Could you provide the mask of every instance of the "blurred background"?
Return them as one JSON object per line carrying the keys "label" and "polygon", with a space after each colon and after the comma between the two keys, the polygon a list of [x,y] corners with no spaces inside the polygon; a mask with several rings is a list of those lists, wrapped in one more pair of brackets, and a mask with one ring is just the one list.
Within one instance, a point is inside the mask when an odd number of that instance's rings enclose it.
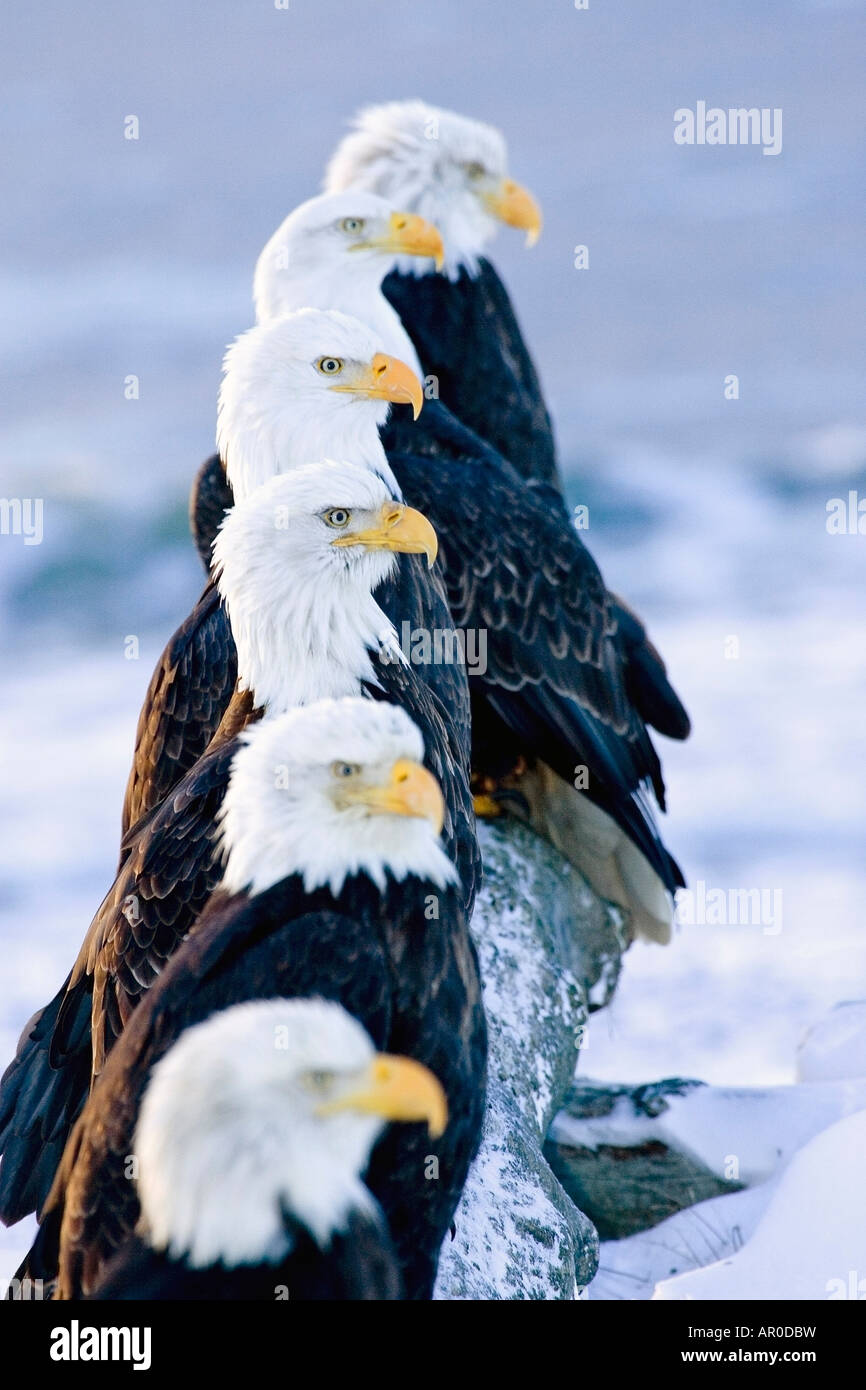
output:
{"label": "blurred background", "polygon": [[[292,206],[317,191],[325,160],[358,105],[415,95],[501,125],[510,143],[512,170],[542,201],[547,225],[533,253],[505,228],[490,250],[511,291],[554,412],[570,501],[590,506],[588,542],[610,583],[644,615],[695,720],[686,746],[661,745],[671,804],[664,830],[692,885],[782,893],[782,927],[683,925],[670,948],[634,947],[614,1006],[593,1020],[584,1065],[589,1075],[638,1082],[676,1073],[731,1084],[793,1080],[797,1039],[832,1003],[865,992],[864,536],[827,534],[827,501],[866,487],[863,69],[866,5],[840,0],[629,0],[577,10],[570,0],[438,0],[428,3],[196,0],[44,2],[5,13],[2,38],[4,88],[0,451],[2,496],[45,499],[42,544],[1,535],[3,771],[0,781],[0,1062],[10,1057],[23,1022],[57,990],[114,871],[122,794],[139,706],[156,658],[203,584],[185,521],[189,481],[212,445],[221,356],[228,341],[252,322],[250,278],[259,249]],[[673,111],[711,105],[783,108],[783,152],[771,158],[756,147],[677,147]],[[575,246],[588,247],[589,268],[574,269]],[[138,117],[139,139],[123,138],[126,117]],[[739,399],[724,398],[728,375],[739,377]]]}

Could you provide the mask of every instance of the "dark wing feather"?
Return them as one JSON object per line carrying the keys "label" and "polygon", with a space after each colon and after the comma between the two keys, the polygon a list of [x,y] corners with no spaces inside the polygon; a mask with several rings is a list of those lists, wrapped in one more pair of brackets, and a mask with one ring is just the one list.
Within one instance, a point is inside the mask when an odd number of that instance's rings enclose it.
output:
{"label": "dark wing feather", "polygon": [[434,466],[422,456],[402,455],[391,460],[408,498],[429,515],[440,537],[440,557],[453,620],[458,625],[487,633],[487,672],[478,678],[488,687],[524,693],[529,699],[537,686],[562,697],[610,734],[633,741],[646,765],[635,767],[637,781],[656,770],[641,736],[641,722],[629,698],[621,656],[616,645],[616,615],[599,570],[560,508],[549,508],[542,497],[521,483],[505,463],[483,455],[441,458]]}
{"label": "dark wing feather", "polygon": [[[366,1180],[388,1218],[391,1234],[400,1256],[408,1299],[431,1297],[439,1250],[451,1224],[470,1166],[480,1143],[485,1103],[487,1036],[477,955],[465,914],[453,889],[437,893],[439,918],[427,921],[425,910],[430,885],[404,882],[390,886],[383,914],[389,960],[393,974],[393,1018],[388,1050],[421,1060],[439,1078],[448,1099],[449,1122],[443,1134],[434,1140],[420,1125],[390,1127],[374,1147]],[[418,1182],[418,1174],[428,1172],[431,1157],[438,1161],[437,1179]]]}
{"label": "dark wing feather", "polygon": [[[442,835],[448,853],[456,864],[464,886],[464,906],[469,915],[480,883],[481,870],[470,787],[471,743],[471,713],[467,672],[462,662],[438,661],[406,662],[380,659],[374,664],[380,688],[368,687],[368,693],[375,698],[384,697],[404,708],[423,734],[426,764],[441,786],[446,804],[446,819]],[[407,625],[411,658],[413,632],[428,634],[453,628],[439,565],[431,573],[424,570],[416,557],[400,556],[401,563],[395,576],[380,587],[375,596],[402,640],[402,624]]]}
{"label": "dark wing feather", "polygon": [[346,1231],[335,1235],[326,1251],[321,1250],[306,1231],[287,1218],[284,1223],[293,1240],[292,1251],[282,1263],[227,1268],[221,1264],[198,1270],[151,1249],[136,1235],[126,1242],[110,1263],[91,1298],[99,1301],[138,1300],[219,1302],[260,1301],[273,1303],[278,1289],[287,1288],[292,1304],[304,1301],[391,1301],[403,1298],[397,1262],[384,1224],[359,1213],[350,1213]]}
{"label": "dark wing feather", "polygon": [[425,373],[437,377],[440,400],[467,426],[509,459],[521,477],[551,484],[561,493],[552,426],[535,368],[527,348],[508,293],[491,263],[481,258],[477,275],[471,276],[462,268],[456,280],[433,274],[420,277],[391,273],[382,288],[401,318],[417,350]]}
{"label": "dark wing feather", "polygon": [[218,453],[207,458],[199,468],[192,486],[189,505],[190,525],[194,541],[206,573],[210,575],[213,543],[226,512],[233,506],[233,495]]}
{"label": "dark wing feather", "polygon": [[[608,593],[615,623],[615,640],[624,668],[628,695],[643,721],[668,737],[679,740],[687,738],[691,730],[689,717],[668,678],[664,661],[647,634],[644,624],[626,602],[619,596]],[[533,482],[532,489],[552,511],[560,510],[571,525],[562,500],[555,488]]]}
{"label": "dark wing feather", "polygon": [[89,1091],[91,1067],[90,1035],[91,1019],[91,995],[88,989],[81,990],[67,1016],[68,1060],[58,1069],[52,1066],[49,1055],[51,1042],[68,989],[68,979],[53,1000],[30,1020],[22,1032],[16,1055],[0,1080],[0,1219],[9,1226],[42,1207],[71,1128]]}
{"label": "dark wing feather", "polygon": [[664,788],[659,761],[630,691],[628,665],[618,637],[617,610],[596,565],[549,488],[527,487],[507,464],[468,432],[462,445],[457,429],[441,406],[430,412],[423,449],[416,453],[391,454],[390,460],[407,499],[427,513],[438,532],[443,573],[454,623],[487,635],[487,671],[473,679],[490,707],[531,751],[571,783],[579,766],[589,768],[588,794],[632,837],[669,887],[679,882],[648,811],[644,788],[650,785],[663,807]]}
{"label": "dark wing feather", "polygon": [[691,731],[691,722],[687,712],[669,681],[664,661],[651,641],[641,620],[621,598],[611,595],[617,626],[617,639],[625,661],[629,695],[645,722],[669,738],[680,740],[687,739]]}
{"label": "dark wing feather", "polygon": [[229,704],[237,682],[237,657],[225,611],[214,583],[209,583],[195,608],[168,643],[152,675],[137,725],[134,755],[124,801],[122,827],[124,834],[159,803],[205,752]]}
{"label": "dark wing feather", "polygon": [[206,754],[147,819],[136,826],[125,841],[122,869],[93,921],[71,975],[69,997],[93,978],[93,1072],[100,1072],[103,1059],[139,1001],[191,927],[222,875],[214,844],[215,819],[225,792],[236,743],[232,739]]}
{"label": "dark wing feather", "polygon": [[231,741],[205,756],[165,802],[127,837],[125,858],[116,880],[92,922],[68,981],[52,1002],[26,1027],[17,1053],[0,1086],[0,1141],[4,1155],[0,1172],[0,1214],[9,1222],[41,1208],[66,1140],[106,1056],[137,1005],[195,921],[221,877],[212,839],[214,817],[222,799],[235,746]]}

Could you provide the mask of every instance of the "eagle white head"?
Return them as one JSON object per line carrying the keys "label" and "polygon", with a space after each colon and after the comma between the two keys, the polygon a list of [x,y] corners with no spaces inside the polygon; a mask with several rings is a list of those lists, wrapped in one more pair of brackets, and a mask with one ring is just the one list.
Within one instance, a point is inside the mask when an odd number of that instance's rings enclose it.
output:
{"label": "eagle white head", "polygon": [[411,876],[442,887],[457,882],[457,874],[440,841],[445,805],[437,781],[423,766],[424,748],[420,731],[401,707],[371,699],[346,698],[322,701],[247,728],[233,761],[228,788],[219,814],[225,866],[223,886],[227,891],[261,892],[293,873],[301,875],[307,892],[325,886],[338,895],[347,878],[365,874],[383,892],[388,875],[398,883]]}
{"label": "eagle white head", "polygon": [[[424,217],[439,228],[445,245],[445,269],[453,279],[461,266],[474,273],[479,257],[501,221],[526,230],[528,244],[533,244],[541,231],[541,212],[533,197],[509,176],[506,144],[500,131],[489,125],[412,99],[367,107],[356,117],[352,131],[342,139],[327,168],[324,189],[330,193],[358,188],[376,193],[395,205]],[[424,273],[424,264],[401,259],[400,268],[408,273]]]}
{"label": "eagle white head", "polygon": [[291,1251],[293,1238],[283,1213],[303,1225],[323,1249],[355,1210],[378,1217],[378,1209],[362,1180],[371,1149],[387,1121],[427,1121],[432,1133],[441,1133],[448,1119],[445,1098],[439,1082],[424,1066],[408,1059],[376,1053],[366,1030],[338,1004],[318,999],[277,999],[236,1005],[187,1030],[154,1068],[142,1102],[134,1140],[143,1238],[154,1248],[195,1267],[276,1264]]}
{"label": "eagle white head", "polygon": [[423,403],[422,385],[410,367],[385,352],[381,337],[358,320],[337,311],[307,308],[255,327],[240,335],[226,352],[218,405],[217,445],[237,502],[270,478],[323,458],[347,458],[379,474],[399,496],[378,432],[393,404],[410,405],[417,417]]}
{"label": "eagle white head", "polygon": [[442,265],[443,245],[437,229],[415,213],[404,212],[376,194],[360,189],[312,198],[292,211],[265,245],[257,263],[254,279],[254,295],[257,319],[260,323],[304,307],[340,310],[360,319],[379,335],[387,351],[407,363],[420,376],[420,368],[415,350],[397,314],[381,292],[382,281],[404,255],[422,259],[426,271]]}
{"label": "eagle white head", "polygon": [[378,683],[372,656],[385,651],[394,658],[398,650],[395,630],[374,598],[375,590],[395,570],[397,552],[424,556],[432,566],[437,546],[435,531],[422,514],[406,506],[380,476],[354,465],[324,461],[271,479],[234,506],[223,522],[214,545],[214,571],[227,611],[237,649],[241,688],[252,690],[256,703],[273,714],[322,698],[359,693],[363,682]]}

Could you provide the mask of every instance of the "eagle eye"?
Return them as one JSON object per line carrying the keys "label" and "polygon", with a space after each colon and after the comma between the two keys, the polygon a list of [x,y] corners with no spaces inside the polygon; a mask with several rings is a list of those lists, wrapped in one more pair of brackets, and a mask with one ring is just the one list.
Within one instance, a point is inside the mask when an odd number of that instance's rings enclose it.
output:
{"label": "eagle eye", "polygon": [[339,374],[343,369],[344,364],[343,360],[335,357],[325,356],[317,360],[315,365],[318,371],[322,374],[332,376]]}
{"label": "eagle eye", "polygon": [[341,220],[340,226],[343,231],[349,234],[356,235],[363,231],[365,223],[364,219],[351,217],[347,217]]}
{"label": "eagle eye", "polygon": [[344,508],[331,508],[323,514],[323,518],[327,525],[333,528],[342,530],[348,526],[351,519],[351,512]]}
{"label": "eagle eye", "polygon": [[322,1069],[313,1069],[304,1073],[301,1079],[306,1088],[317,1093],[326,1092],[332,1088],[336,1080],[336,1072]]}
{"label": "eagle eye", "polygon": [[347,779],[355,776],[359,774],[361,770],[360,765],[337,761],[332,764],[332,773],[336,778],[343,779]]}

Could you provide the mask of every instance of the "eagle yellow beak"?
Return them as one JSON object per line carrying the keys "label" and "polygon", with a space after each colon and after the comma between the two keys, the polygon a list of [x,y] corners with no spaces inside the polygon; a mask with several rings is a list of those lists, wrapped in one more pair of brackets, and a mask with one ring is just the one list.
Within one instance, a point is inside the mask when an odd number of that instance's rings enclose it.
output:
{"label": "eagle yellow beak", "polygon": [[438,836],[444,823],[444,798],[436,779],[421,765],[409,759],[400,759],[393,765],[388,783],[381,786],[361,787],[356,790],[346,790],[345,797],[352,803],[365,805],[375,810],[397,815],[430,820]]}
{"label": "eagle yellow beak", "polygon": [[488,209],[501,220],[507,224],[527,231],[526,246],[533,246],[539,238],[542,226],[542,215],[539,205],[527,189],[510,179],[502,180],[497,188],[483,195],[483,200]]}
{"label": "eagle yellow beak", "polygon": [[328,388],[336,392],[357,394],[370,399],[381,399],[400,404],[411,404],[416,421],[423,406],[423,386],[410,367],[399,359],[383,353],[377,353],[369,364],[343,374],[339,383]]}
{"label": "eagle yellow beak", "polygon": [[404,1122],[426,1122],[431,1139],[439,1138],[444,1131],[448,1120],[447,1101],[441,1084],[431,1071],[419,1062],[397,1055],[379,1053],[373,1059],[359,1088],[336,1100],[325,1103],[317,1108],[318,1115],[326,1115],[348,1110],[381,1116],[384,1120]]}
{"label": "eagle yellow beak", "polygon": [[441,235],[434,225],[419,215],[394,211],[389,218],[388,231],[382,236],[359,242],[354,249],[373,247],[397,254],[404,254],[433,258],[437,271],[441,270],[444,262],[444,247]]}
{"label": "eagle yellow beak", "polygon": [[438,551],[438,538],[432,525],[422,513],[403,504],[391,501],[384,504],[380,511],[378,524],[364,531],[359,531],[339,536],[331,543],[336,547],[347,547],[361,545],[371,549],[380,549],[413,554],[426,554],[429,568],[433,567]]}

